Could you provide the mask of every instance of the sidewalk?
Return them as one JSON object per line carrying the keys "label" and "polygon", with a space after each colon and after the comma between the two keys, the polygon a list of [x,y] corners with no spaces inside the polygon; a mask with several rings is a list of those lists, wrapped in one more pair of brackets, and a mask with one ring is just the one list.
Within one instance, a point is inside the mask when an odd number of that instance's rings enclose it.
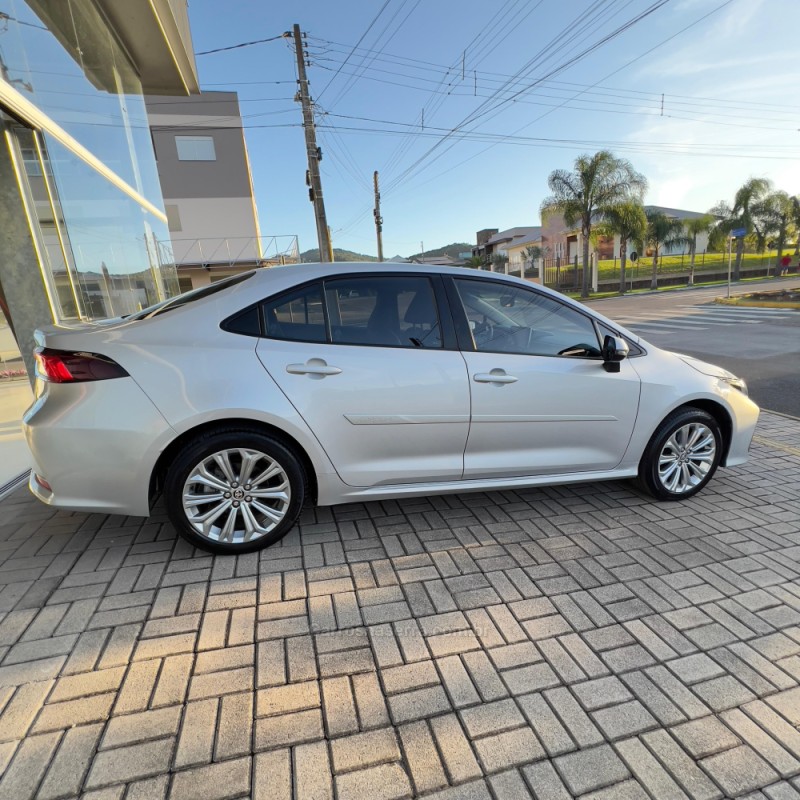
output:
{"label": "sidewalk", "polygon": [[176,539],[162,512],[148,519],[56,513],[19,490],[0,504],[0,800],[221,798],[374,800],[418,796],[456,800],[544,798],[788,798],[800,794],[800,421],[764,413],[747,466],[721,471],[705,492],[685,503],[655,504],[623,482],[345,506],[306,512],[301,527],[272,549],[238,558],[212,557]]}

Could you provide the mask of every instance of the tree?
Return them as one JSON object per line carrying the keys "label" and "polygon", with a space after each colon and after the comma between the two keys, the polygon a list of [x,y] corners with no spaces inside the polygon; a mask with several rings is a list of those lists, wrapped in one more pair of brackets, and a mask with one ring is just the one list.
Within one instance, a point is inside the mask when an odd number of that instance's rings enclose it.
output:
{"label": "tree", "polygon": [[777,264],[780,264],[790,234],[795,225],[796,209],[798,202],[798,198],[792,197],[785,191],[776,191],[769,194],[761,203],[757,210],[758,215],[764,228],[764,240],[761,252],[767,245],[770,239],[774,238],[777,251]]}
{"label": "tree", "polygon": [[[746,236],[756,233],[756,216],[754,212],[758,210],[760,201],[768,194],[771,188],[771,182],[764,178],[751,178],[742,185],[736,193],[729,223],[730,229],[739,228],[746,230]],[[737,237],[736,258],[733,274],[733,280],[739,280],[742,259],[744,251],[744,236]]]}
{"label": "tree", "polygon": [[522,252],[527,266],[523,266],[523,270],[520,277],[524,277],[528,270],[533,268],[537,260],[543,257],[543,248],[538,245],[532,245],[525,248]]}
{"label": "tree", "polygon": [[671,217],[660,211],[647,211],[647,228],[644,243],[653,250],[653,271],[651,285],[652,290],[658,289],[658,257],[663,248],[670,249],[677,246],[685,246],[689,242],[684,233],[683,222],[679,219]]}
{"label": "tree", "polygon": [[628,244],[640,242],[644,239],[647,227],[647,218],[641,203],[631,200],[604,209],[602,220],[595,227],[597,233],[602,236],[613,237],[617,235],[620,237],[620,282],[619,289],[621,295],[625,292],[625,278]]}
{"label": "tree", "polygon": [[476,255],[467,260],[466,265],[468,267],[476,269],[481,269],[483,266],[483,259],[479,256]]}
{"label": "tree", "polygon": [[699,235],[709,232],[716,221],[711,214],[706,214],[699,217],[685,220],[684,225],[686,236],[688,242],[690,257],[690,268],[689,272],[688,285],[692,286],[694,282],[694,273],[697,244],[697,239]]}
{"label": "tree", "polygon": [[797,237],[794,256],[800,255],[800,196],[796,196],[792,198],[792,219],[796,234]]}
{"label": "tree", "polygon": [[592,156],[582,155],[574,161],[573,171],[563,169],[552,171],[548,179],[548,185],[552,194],[541,203],[541,216],[556,213],[562,215],[566,224],[570,226],[580,225],[583,241],[583,263],[582,298],[589,295],[589,246],[593,223],[597,214],[624,201],[642,199],[646,186],[646,179],[634,169],[629,161],[617,157],[609,151],[601,150]]}
{"label": "tree", "polygon": [[710,229],[708,247],[709,251],[724,253],[728,248],[728,240],[731,228],[735,227],[735,223],[731,223],[732,217],[732,207],[724,200],[719,202],[709,210],[708,214],[715,219]]}
{"label": "tree", "polygon": [[491,270],[496,272],[495,268],[499,271],[504,272],[508,275],[508,267],[507,267],[509,259],[508,255],[504,253],[496,253],[491,256]]}

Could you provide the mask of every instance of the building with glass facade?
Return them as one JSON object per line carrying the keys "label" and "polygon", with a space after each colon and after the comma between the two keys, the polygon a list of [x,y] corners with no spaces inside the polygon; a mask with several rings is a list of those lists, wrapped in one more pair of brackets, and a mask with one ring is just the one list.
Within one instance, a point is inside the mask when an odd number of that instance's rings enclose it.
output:
{"label": "building with glass facade", "polygon": [[26,468],[27,451],[19,433],[19,416],[30,401],[33,331],[42,324],[90,320],[126,314],[180,291],[144,100],[144,94],[187,96],[199,92],[185,0],[0,0],[0,489]]}

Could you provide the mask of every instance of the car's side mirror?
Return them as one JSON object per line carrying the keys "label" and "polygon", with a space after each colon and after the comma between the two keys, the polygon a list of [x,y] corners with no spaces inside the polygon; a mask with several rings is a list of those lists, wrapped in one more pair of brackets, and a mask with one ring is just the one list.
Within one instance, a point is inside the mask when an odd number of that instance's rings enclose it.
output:
{"label": "car's side mirror", "polygon": [[628,356],[629,348],[627,344],[623,338],[606,335],[603,344],[601,352],[603,360],[603,367],[607,372],[616,373],[620,371],[620,362]]}

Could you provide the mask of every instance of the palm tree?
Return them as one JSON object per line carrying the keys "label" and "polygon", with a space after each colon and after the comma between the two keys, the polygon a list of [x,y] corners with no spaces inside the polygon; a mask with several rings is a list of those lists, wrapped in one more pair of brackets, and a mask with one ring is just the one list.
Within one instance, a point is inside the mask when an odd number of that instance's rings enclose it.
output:
{"label": "palm tree", "polygon": [[767,195],[761,200],[754,204],[752,208],[754,221],[754,228],[757,238],[757,249],[759,253],[763,253],[770,241],[775,238],[777,246],[777,263],[779,264],[783,255],[783,251],[786,246],[789,229],[793,221],[793,199],[784,191],[775,191]]}
{"label": "palm tree", "polygon": [[[759,202],[769,193],[772,185],[768,179],[762,178],[751,178],[743,184],[736,193],[730,221],[730,228],[743,228],[746,232],[746,236],[754,233],[756,229],[755,223],[754,206],[757,211]],[[737,237],[736,258],[733,275],[733,280],[739,280],[741,264],[744,251],[744,237]]]}
{"label": "palm tree", "polygon": [[703,216],[685,220],[684,225],[690,253],[690,263],[689,276],[687,285],[692,286],[694,282],[694,271],[698,236],[709,232],[715,221],[714,217],[710,214],[701,215]]}
{"label": "palm tree", "polygon": [[595,226],[596,232],[602,236],[613,237],[618,235],[620,239],[620,278],[619,291],[621,295],[625,292],[625,279],[628,244],[643,241],[647,227],[647,218],[641,203],[631,200],[603,209],[602,221]]}
{"label": "palm tree", "polygon": [[732,222],[732,208],[728,202],[721,200],[707,212],[714,220],[709,232],[708,249],[712,252],[717,252],[724,253],[728,248],[728,241],[731,229],[735,227],[735,222]]}
{"label": "palm tree", "polygon": [[647,227],[644,243],[653,250],[653,271],[651,285],[651,290],[656,290],[658,286],[658,257],[663,248],[670,249],[677,246],[689,244],[684,232],[683,222],[679,219],[671,217],[660,211],[646,211]]}
{"label": "palm tree", "polygon": [[646,179],[634,169],[629,161],[617,157],[609,151],[601,150],[592,156],[582,155],[575,160],[573,171],[560,169],[552,172],[548,179],[548,185],[552,194],[541,203],[541,216],[553,213],[561,214],[566,224],[572,226],[580,224],[583,241],[583,264],[582,297],[589,297],[589,246],[593,223],[597,213],[626,200],[641,199],[646,188]]}

